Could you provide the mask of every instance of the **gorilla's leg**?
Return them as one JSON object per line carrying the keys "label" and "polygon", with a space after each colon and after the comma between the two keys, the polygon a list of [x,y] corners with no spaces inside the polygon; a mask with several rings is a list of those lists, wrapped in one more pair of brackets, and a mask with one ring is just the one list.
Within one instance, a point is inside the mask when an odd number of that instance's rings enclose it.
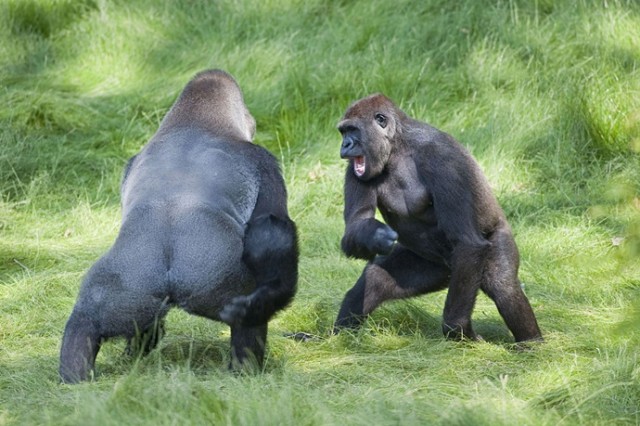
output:
{"label": "gorilla's leg", "polygon": [[474,340],[479,338],[472,329],[471,317],[487,260],[488,252],[490,245],[486,243],[477,245],[467,244],[459,244],[455,249],[452,256],[452,273],[444,309],[442,329],[445,337],[452,339],[459,339],[466,338]]}
{"label": "gorilla's leg", "polygon": [[[109,316],[84,300],[82,304],[83,310],[74,309],[66,325],[60,355],[60,367],[59,371],[62,381],[66,383],[76,383],[88,379],[93,371],[97,354],[103,341],[111,337],[124,336],[128,337],[128,344],[125,352],[132,355],[140,353],[146,354],[156,346],[164,331],[162,319],[166,313],[168,308],[160,302],[153,306],[154,314],[150,313],[150,305],[138,304],[140,305],[129,304],[121,311],[129,313],[120,317]],[[107,322],[100,323],[94,319],[100,317],[109,318]],[[145,331],[140,334],[138,324],[143,325]],[[142,300],[132,295],[133,300]],[[84,312],[93,312],[89,314]]]}
{"label": "gorilla's leg", "polygon": [[131,259],[135,259],[130,251],[105,256],[93,265],[84,280],[77,302],[65,328],[60,357],[60,374],[63,381],[72,383],[88,379],[94,367],[96,356],[103,340],[117,336],[132,337],[141,330],[150,330],[163,319],[169,308],[167,300],[154,296],[162,288],[164,275],[159,268],[139,269],[130,267]]}
{"label": "gorilla's leg", "polygon": [[245,233],[243,259],[255,277],[256,285],[255,291],[248,295],[235,297],[223,310],[220,314],[220,318],[229,324],[239,323],[247,327],[251,327],[266,323],[277,311],[282,309],[289,304],[296,292],[297,274],[297,262],[298,254],[295,225],[291,220],[279,218],[273,215],[265,215],[251,221]]}
{"label": "gorilla's leg", "polygon": [[385,301],[410,297],[440,290],[446,288],[450,272],[446,266],[427,260],[398,244],[388,256],[378,256],[368,264],[353,288],[347,292],[334,325],[334,333],[343,328],[357,328],[365,318],[369,314]]}
{"label": "gorilla's leg", "polygon": [[236,370],[240,370],[256,368],[261,368],[263,363],[268,328],[268,324],[266,323],[253,327],[248,327],[237,324],[231,325],[231,357],[230,368]]}
{"label": "gorilla's leg", "polygon": [[501,316],[514,336],[516,342],[542,340],[542,336],[532,309],[521,287],[517,277],[518,265],[518,254],[516,245],[510,232],[503,230],[498,230],[491,237],[492,245],[481,288],[495,303]]}
{"label": "gorilla's leg", "polygon": [[96,357],[100,348],[101,338],[97,327],[90,317],[74,309],[67,323],[65,328],[60,357],[60,367],[59,372],[61,379],[64,383],[76,383],[82,381],[87,380],[93,370]]}

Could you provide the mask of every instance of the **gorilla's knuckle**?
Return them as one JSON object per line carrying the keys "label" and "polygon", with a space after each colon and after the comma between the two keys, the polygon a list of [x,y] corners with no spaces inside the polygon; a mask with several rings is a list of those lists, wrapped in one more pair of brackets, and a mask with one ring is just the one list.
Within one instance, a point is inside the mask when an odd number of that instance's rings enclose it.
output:
{"label": "gorilla's knuckle", "polygon": [[392,248],[397,238],[397,233],[387,226],[385,225],[380,227],[375,231],[373,236],[374,244],[378,252],[385,254],[389,252]]}

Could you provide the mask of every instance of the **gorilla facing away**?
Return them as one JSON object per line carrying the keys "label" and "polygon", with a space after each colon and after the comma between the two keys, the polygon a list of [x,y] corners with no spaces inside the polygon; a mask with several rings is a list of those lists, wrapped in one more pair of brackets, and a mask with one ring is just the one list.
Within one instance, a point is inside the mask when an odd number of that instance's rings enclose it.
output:
{"label": "gorilla facing away", "polygon": [[[482,290],[495,302],[500,313],[517,342],[542,340],[542,336],[532,309],[518,282],[519,254],[509,225],[479,166],[466,149],[449,135],[408,116],[384,95],[376,94],[360,100],[351,105],[338,125],[342,138],[341,157],[349,159],[344,189],[345,203],[344,213],[345,231],[342,241],[342,249],[347,256],[365,259],[369,261],[354,287],[346,293],[333,330],[358,327],[366,316],[386,300],[406,298],[448,288],[443,317],[443,333],[450,338],[479,339],[471,326],[471,316],[478,290]],[[374,219],[377,208],[387,224]]]}
{"label": "gorilla facing away", "polygon": [[60,357],[60,374],[63,382],[76,382],[90,378],[101,342],[110,337],[123,336],[129,340],[128,350],[149,352],[155,346],[162,332],[163,319],[173,305],[193,314],[228,323],[231,328],[231,365],[237,368],[248,362],[262,364],[269,318],[290,303],[296,291],[298,258],[296,227],[288,215],[286,189],[276,160],[268,151],[251,143],[255,130],[255,122],[244,103],[240,88],[230,75],[220,69],[200,72],[187,85],[162,122],[156,134],[126,166],[121,188],[122,204],[122,222],[119,234],[112,248],[94,264],[85,277],[75,306],[65,328]]}

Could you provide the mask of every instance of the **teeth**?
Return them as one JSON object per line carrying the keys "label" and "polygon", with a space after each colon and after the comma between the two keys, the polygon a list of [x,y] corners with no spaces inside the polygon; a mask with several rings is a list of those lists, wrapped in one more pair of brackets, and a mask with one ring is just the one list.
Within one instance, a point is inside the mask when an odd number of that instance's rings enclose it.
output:
{"label": "teeth", "polygon": [[364,156],[357,156],[359,157],[354,157],[354,173],[359,177],[363,175],[364,175],[366,168],[366,164]]}

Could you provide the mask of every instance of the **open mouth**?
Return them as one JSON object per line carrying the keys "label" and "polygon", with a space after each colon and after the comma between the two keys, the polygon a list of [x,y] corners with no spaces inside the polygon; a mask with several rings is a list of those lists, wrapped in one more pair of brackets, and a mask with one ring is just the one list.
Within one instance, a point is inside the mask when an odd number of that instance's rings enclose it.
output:
{"label": "open mouth", "polygon": [[365,156],[358,156],[353,158],[354,169],[354,173],[359,177],[363,176],[365,172],[366,168]]}

